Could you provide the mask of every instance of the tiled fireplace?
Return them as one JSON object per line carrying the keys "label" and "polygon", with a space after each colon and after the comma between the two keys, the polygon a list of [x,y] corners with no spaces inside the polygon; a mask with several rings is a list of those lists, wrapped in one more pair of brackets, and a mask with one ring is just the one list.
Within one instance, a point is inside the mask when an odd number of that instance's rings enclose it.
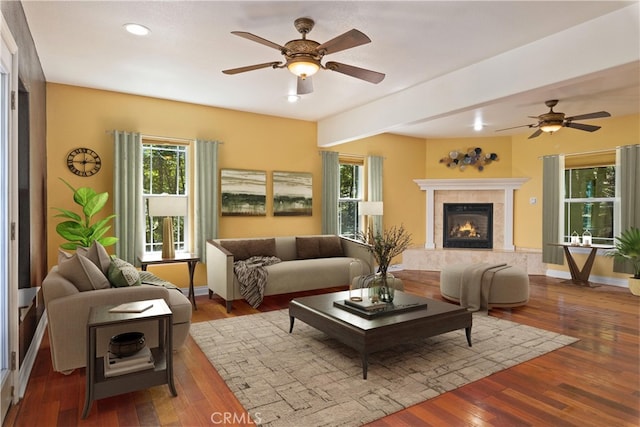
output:
{"label": "tiled fireplace", "polygon": [[[531,274],[543,274],[547,267],[541,262],[541,253],[518,252],[513,244],[514,204],[514,193],[528,179],[524,178],[487,178],[485,179],[417,179],[413,181],[426,193],[426,224],[425,247],[407,250],[403,254],[403,265],[404,269],[439,271],[443,265],[459,262],[476,262],[507,263],[520,266]],[[446,235],[457,226],[465,228],[467,219],[471,222],[477,222],[474,226],[483,228],[485,224],[481,224],[477,216],[478,212],[471,212],[462,223],[445,223],[445,207],[457,206],[458,208],[466,205],[473,208],[482,205],[491,207],[491,244],[477,244],[476,237],[466,239],[467,248],[452,248]],[[488,231],[475,231],[481,235]],[[458,233],[464,237],[466,232]],[[490,240],[486,237],[478,240]]]}

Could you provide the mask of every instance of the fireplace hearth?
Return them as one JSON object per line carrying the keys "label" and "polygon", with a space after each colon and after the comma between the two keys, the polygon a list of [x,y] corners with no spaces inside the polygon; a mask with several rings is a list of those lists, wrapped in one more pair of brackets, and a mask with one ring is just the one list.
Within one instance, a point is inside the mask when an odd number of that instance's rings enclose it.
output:
{"label": "fireplace hearth", "polygon": [[482,249],[493,249],[493,203],[443,203],[443,248]]}

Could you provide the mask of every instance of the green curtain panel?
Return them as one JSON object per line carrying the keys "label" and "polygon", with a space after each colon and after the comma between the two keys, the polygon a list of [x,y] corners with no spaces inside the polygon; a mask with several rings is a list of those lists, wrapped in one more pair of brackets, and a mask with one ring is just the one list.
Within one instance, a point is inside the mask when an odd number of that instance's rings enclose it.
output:
{"label": "green curtain panel", "polygon": [[338,208],[339,186],[339,153],[328,151],[321,151],[322,161],[322,207],[321,211],[322,215],[322,234],[338,234]]}
{"label": "green curtain panel", "polygon": [[[640,195],[638,194],[640,185],[640,171],[637,169],[640,164],[640,145],[631,145],[618,148],[616,153],[617,171],[617,178],[620,201],[620,232],[624,231],[631,227],[640,227]],[[614,263],[614,271],[622,273],[633,273],[633,269],[630,262],[623,262],[616,260]]]}
{"label": "green curtain panel", "polygon": [[[383,201],[383,157],[377,156],[368,156],[367,160],[368,168],[368,201]],[[383,216],[373,216],[373,229],[375,235],[383,233]]]}
{"label": "green curtain panel", "polygon": [[211,141],[195,140],[195,210],[194,214],[195,224],[194,236],[195,238],[194,247],[202,263],[206,263],[206,240],[218,238],[218,195],[219,191],[218,174],[218,148],[219,142],[215,141]]}
{"label": "green curtain panel", "polygon": [[554,156],[545,156],[543,159],[543,188],[542,207],[543,211],[542,236],[542,262],[561,265],[564,264],[563,252],[562,247],[552,246],[548,243],[558,243],[562,241],[563,208],[562,197],[564,162],[564,157],[556,155]]}
{"label": "green curtain panel", "polygon": [[136,257],[144,252],[144,212],[142,199],[143,187],[143,170],[142,141],[141,134],[121,131],[114,131],[114,195],[113,200],[115,217],[114,222],[115,236],[119,239],[115,246],[116,256],[134,265],[140,265]]}

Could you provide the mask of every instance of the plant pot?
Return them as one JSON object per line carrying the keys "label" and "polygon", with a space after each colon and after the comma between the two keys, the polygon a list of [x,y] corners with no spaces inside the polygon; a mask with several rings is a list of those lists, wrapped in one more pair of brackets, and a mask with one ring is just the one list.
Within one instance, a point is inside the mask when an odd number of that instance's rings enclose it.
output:
{"label": "plant pot", "polygon": [[640,279],[635,279],[637,278],[630,277],[628,280],[629,285],[629,289],[632,294],[638,296],[640,296]]}

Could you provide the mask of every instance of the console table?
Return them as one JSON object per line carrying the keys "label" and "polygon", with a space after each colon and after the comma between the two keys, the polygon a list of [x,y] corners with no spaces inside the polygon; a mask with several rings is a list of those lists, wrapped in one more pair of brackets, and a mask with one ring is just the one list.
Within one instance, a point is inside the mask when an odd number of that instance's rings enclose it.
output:
{"label": "console table", "polygon": [[158,264],[181,263],[188,263],[189,279],[189,286],[188,297],[192,302],[194,309],[197,310],[194,288],[194,275],[196,266],[200,259],[197,255],[191,253],[177,252],[173,258],[162,258],[161,253],[149,253],[138,257],[139,263],[140,261],[142,271],[146,271],[148,265]]}
{"label": "console table", "polygon": [[[589,282],[590,273],[594,263],[596,254],[599,248],[605,250],[614,248],[614,246],[597,244],[593,244],[589,246],[584,246],[567,243],[549,243],[549,245],[563,247],[564,253],[570,270],[571,280],[574,284],[591,287],[592,286]],[[578,267],[572,254],[569,248],[579,248],[590,249],[590,252],[581,270]]]}

